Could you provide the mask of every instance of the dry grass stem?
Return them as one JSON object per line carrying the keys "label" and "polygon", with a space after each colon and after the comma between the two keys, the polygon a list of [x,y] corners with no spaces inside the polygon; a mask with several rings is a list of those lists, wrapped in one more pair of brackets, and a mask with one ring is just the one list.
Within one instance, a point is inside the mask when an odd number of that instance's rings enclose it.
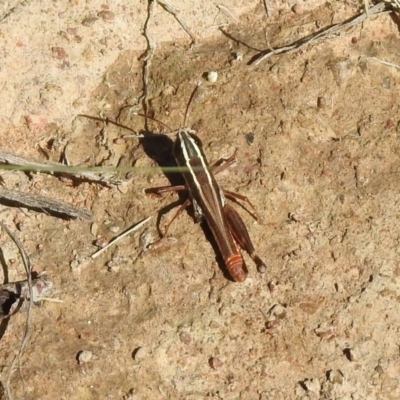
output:
{"label": "dry grass stem", "polygon": [[91,258],[94,259],[101,255],[104,252],[110,247],[131,233],[134,232],[139,229],[151,219],[152,217],[150,216],[127,230],[120,235],[115,238],[109,243],[104,247],[99,250],[93,254],[92,254]]}
{"label": "dry grass stem", "polygon": [[[20,367],[20,360],[28,340],[32,315],[32,301],[29,301],[25,329],[21,342],[19,350],[12,362],[6,379],[3,385],[4,390],[8,400],[12,400],[13,398],[11,392],[10,385],[11,377],[15,369],[15,367],[17,364],[24,387],[25,385],[24,381],[22,378]],[[29,298],[32,299],[34,298],[33,287],[32,283],[31,266],[30,260],[21,243],[17,237],[12,233],[4,223],[0,221],[0,225],[3,230],[7,233],[14,242],[18,249],[23,262],[27,278],[28,286]]]}
{"label": "dry grass stem", "polygon": [[95,173],[90,171],[85,171],[84,168],[78,168],[78,170],[74,170],[74,167],[70,168],[61,163],[49,162],[44,163],[31,160],[0,150],[0,164],[6,164],[24,167],[24,170],[48,172],[53,173],[61,172],[65,175],[76,177],[80,177],[89,180],[89,181],[107,184],[117,184],[121,183],[120,181],[111,179],[110,175],[106,176],[99,173]]}

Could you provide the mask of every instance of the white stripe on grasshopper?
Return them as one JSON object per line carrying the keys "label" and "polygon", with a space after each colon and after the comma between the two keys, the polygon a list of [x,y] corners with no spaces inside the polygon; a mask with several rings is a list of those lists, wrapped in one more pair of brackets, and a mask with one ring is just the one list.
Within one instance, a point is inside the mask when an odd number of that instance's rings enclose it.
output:
{"label": "white stripe on grasshopper", "polygon": [[[213,191],[214,199],[217,205],[218,199],[214,197],[218,194],[215,192],[211,175],[209,171],[206,163],[197,143],[195,141],[190,135],[190,134],[183,130],[182,129],[179,133],[180,142],[183,155],[190,173],[191,173],[194,182],[198,189],[204,201],[205,199],[204,193],[195,173],[192,168],[189,161],[190,159],[187,149],[184,144],[184,140],[182,139],[183,135],[190,141],[192,145],[196,152],[196,156],[201,160],[201,164],[210,185]],[[222,205],[222,207],[225,203],[225,198],[222,193],[217,183],[217,185],[219,194]],[[219,212],[220,219],[222,219],[222,216]]]}

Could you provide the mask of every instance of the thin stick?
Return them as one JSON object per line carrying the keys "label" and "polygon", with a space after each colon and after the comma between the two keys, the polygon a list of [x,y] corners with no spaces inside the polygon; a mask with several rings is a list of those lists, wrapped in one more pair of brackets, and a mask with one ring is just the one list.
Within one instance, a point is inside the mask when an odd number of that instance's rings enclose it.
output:
{"label": "thin stick", "polygon": [[400,65],[395,64],[379,59],[375,57],[361,57],[367,60],[370,60],[375,61],[387,66],[393,67],[397,69],[400,69]]}
{"label": "thin stick", "polygon": [[9,400],[13,398],[11,393],[10,386],[11,377],[14,371],[16,364],[18,364],[19,373],[22,380],[25,386],[24,380],[23,380],[20,367],[20,360],[25,347],[28,340],[29,335],[30,325],[32,314],[32,303],[33,295],[32,284],[31,267],[30,260],[21,243],[18,239],[7,227],[1,220],[0,225],[5,232],[9,235],[16,245],[18,249],[23,262],[23,263],[27,277],[29,292],[30,302],[29,300],[25,329],[21,342],[20,348],[17,354],[14,358],[12,362],[4,385],[4,389],[7,396]]}
{"label": "thin stick", "polygon": [[177,16],[178,12],[170,3],[165,0],[157,0],[160,5],[168,12],[174,16],[174,17],[181,26],[185,32],[189,35],[192,41],[191,46],[195,45],[196,41],[194,36],[184,22],[180,20]]}
{"label": "thin stick", "polygon": [[49,214],[57,214],[67,216],[71,218],[91,219],[92,215],[90,211],[78,209],[68,204],[44,197],[13,190],[2,189],[0,192],[0,203],[5,201],[7,204],[14,203],[21,207],[31,208],[39,211],[47,210]]}
{"label": "thin stick", "polygon": [[270,17],[270,13],[269,8],[267,2],[267,0],[263,0],[263,4],[266,12],[266,14],[268,18]]}
{"label": "thin stick", "polygon": [[60,299],[47,297],[41,297],[40,300],[43,301],[51,302],[56,303],[63,303],[64,301]]}
{"label": "thin stick", "polygon": [[91,258],[94,259],[96,258],[109,248],[111,246],[115,244],[123,238],[133,232],[139,229],[153,217],[150,216],[127,230],[120,235],[115,238],[109,243],[104,247],[99,250],[93,254],[92,254]]}
{"label": "thin stick", "polygon": [[264,50],[253,58],[251,64],[257,65],[273,55],[296,52],[312,43],[329,37],[337,34],[342,31],[361,23],[366,19],[373,16],[392,12],[394,10],[387,10],[387,3],[383,2],[379,2],[372,7],[368,9],[368,13],[366,11],[351,19],[347,22],[336,24],[317,33],[301,39],[290,45],[273,50],[270,48]]}
{"label": "thin stick", "polygon": [[234,22],[238,24],[239,22],[239,20],[237,16],[229,9],[226,6],[222,5],[217,5],[216,7],[229,18],[234,21]]}

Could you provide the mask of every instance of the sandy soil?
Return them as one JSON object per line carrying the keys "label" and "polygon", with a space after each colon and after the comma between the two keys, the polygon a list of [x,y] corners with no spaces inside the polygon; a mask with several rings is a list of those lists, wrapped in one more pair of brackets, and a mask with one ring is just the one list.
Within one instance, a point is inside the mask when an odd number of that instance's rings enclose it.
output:
{"label": "sandy soil", "polygon": [[[250,277],[242,284],[232,282],[226,274],[208,229],[195,223],[190,209],[172,225],[167,242],[148,250],[147,246],[158,237],[156,220],[161,208],[166,212],[159,218],[161,230],[175,213],[169,205],[185,198],[172,193],[159,198],[144,194],[144,189],[176,183],[177,177],[159,172],[157,165],[172,165],[171,146],[175,136],[121,139],[130,132],[77,116],[81,113],[115,119],[122,106],[136,103],[142,93],[143,39],[141,35],[148,6],[118,3],[108,8],[101,2],[82,3],[73,1],[36,5],[16,2],[4,10],[0,29],[4,42],[1,72],[2,89],[1,148],[30,158],[57,161],[66,144],[70,164],[137,167],[137,172],[119,175],[126,183],[117,187],[68,180],[37,173],[1,172],[2,186],[51,197],[93,211],[93,221],[65,221],[40,213],[2,206],[2,218],[21,240],[37,271],[47,271],[54,284],[53,296],[64,301],[35,307],[28,344],[21,361],[21,376],[15,371],[10,386],[14,399],[275,399],[400,399],[399,326],[399,201],[400,70],[376,60],[397,64],[400,41],[396,16],[383,15],[331,39],[310,46],[297,53],[272,57],[259,65],[248,65],[256,50],[267,48],[266,35],[273,48],[285,45],[324,27],[350,18],[358,12],[359,2],[314,2],[291,4],[272,1],[269,19],[261,2],[241,7],[238,0],[226,5],[239,21],[235,23],[209,1],[200,6],[174,4],[199,43],[190,48],[190,39],[168,13],[158,6],[149,32],[157,47],[151,63],[148,89],[149,113],[174,129],[181,127],[189,97],[198,81],[203,82],[190,107],[187,123],[197,131],[210,162],[229,156],[237,149],[237,163],[217,176],[221,186],[251,198],[263,220],[257,222],[243,209],[235,206],[247,224],[256,249],[269,266],[266,274],[260,275],[246,254]],[[26,316],[22,311],[2,325],[0,380],[4,382],[23,333]],[[95,243],[110,239],[149,215],[154,217],[149,224],[93,261],[89,256],[97,250]],[[24,279],[23,266],[9,237],[2,233],[1,247],[9,280]],[[120,121],[138,132],[144,129],[144,120],[125,109]],[[204,77],[208,71],[218,71],[218,81],[210,84]],[[153,122],[147,130],[162,134],[169,130]],[[217,26],[230,23],[222,28],[231,38],[221,33]]]}

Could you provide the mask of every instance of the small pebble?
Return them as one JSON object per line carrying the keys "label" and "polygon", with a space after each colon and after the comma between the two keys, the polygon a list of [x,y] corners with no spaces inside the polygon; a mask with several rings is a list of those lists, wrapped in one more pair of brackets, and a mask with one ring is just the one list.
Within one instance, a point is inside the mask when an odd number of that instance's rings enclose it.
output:
{"label": "small pebble", "polygon": [[99,248],[102,248],[109,244],[109,239],[106,238],[101,236],[98,236],[94,244]]}
{"label": "small pebble", "polygon": [[207,81],[211,83],[215,83],[218,79],[218,72],[214,71],[211,71],[207,73]]}
{"label": "small pebble", "polygon": [[110,272],[114,273],[118,272],[120,268],[119,264],[114,262],[115,261],[110,261],[106,264],[107,266],[107,270]]}
{"label": "small pebble", "polygon": [[317,98],[317,104],[318,108],[321,108],[322,109],[327,107],[327,103],[326,99],[322,96],[321,96]]}
{"label": "small pebble", "polygon": [[288,218],[292,221],[296,222],[300,222],[301,220],[299,216],[297,216],[299,215],[291,212],[288,214]]}
{"label": "small pebble", "polygon": [[78,353],[78,362],[79,364],[83,364],[88,362],[92,360],[93,356],[93,354],[91,351],[87,350],[83,350]]}
{"label": "small pebble", "polygon": [[251,132],[247,134],[246,135],[246,141],[248,145],[252,145],[254,142],[254,134],[255,133]]}
{"label": "small pebble", "polygon": [[287,317],[287,311],[285,307],[279,304],[275,304],[269,311],[268,314],[270,318],[268,319],[270,320],[274,320],[276,319],[281,320]]}
{"label": "small pebble", "polygon": [[78,29],[75,27],[73,28],[67,28],[67,33],[70,35],[76,35],[78,33]]}
{"label": "small pebble", "polygon": [[343,384],[344,380],[344,377],[342,373],[338,370],[330,370],[328,373],[328,379],[331,383],[338,384]]}
{"label": "small pebble", "polygon": [[134,360],[138,361],[141,360],[145,359],[148,355],[148,351],[147,349],[142,347],[138,347],[138,348],[134,350],[133,355]]}
{"label": "small pebble", "polygon": [[99,18],[93,17],[89,17],[82,20],[82,25],[88,27],[92,26],[98,19]]}
{"label": "small pebble", "polygon": [[240,62],[243,61],[243,53],[239,52],[235,52],[237,53],[233,53],[235,54],[233,55],[235,60],[236,61]]}
{"label": "small pebble", "polygon": [[60,47],[52,47],[52,57],[58,59],[63,59],[67,57],[67,54],[64,48]]}
{"label": "small pebble", "polygon": [[277,282],[273,280],[269,282],[268,283],[268,287],[271,293],[275,291],[277,288]]}
{"label": "small pebble", "polygon": [[266,264],[261,264],[257,266],[257,269],[260,274],[264,274],[265,273],[267,269],[265,265]]}
{"label": "small pebble", "polygon": [[168,85],[163,89],[162,94],[164,96],[168,96],[173,95],[176,91],[175,87],[171,85]]}
{"label": "small pebble", "polygon": [[382,374],[384,371],[383,367],[381,365],[377,365],[375,368],[375,370],[378,374]]}
{"label": "small pebble", "polygon": [[123,182],[117,185],[117,187],[118,191],[123,194],[127,194],[131,184],[130,182]]}
{"label": "small pebble", "polygon": [[143,250],[148,250],[153,243],[157,240],[152,232],[146,229],[141,235],[139,239],[140,246],[141,246]]}
{"label": "small pebble", "polygon": [[92,223],[90,230],[91,230],[91,234],[96,237],[97,237],[98,233],[98,231],[99,227],[97,223],[93,222],[95,223]]}
{"label": "small pebble", "polygon": [[304,380],[303,384],[307,391],[310,392],[315,393],[319,393],[321,389],[321,387],[320,382],[316,379],[310,378],[312,379],[308,379]]}
{"label": "small pebble", "polygon": [[383,80],[382,85],[382,87],[386,89],[390,89],[391,85],[391,81],[389,77],[385,77]]}
{"label": "small pebble", "polygon": [[349,361],[354,362],[356,359],[355,353],[353,349],[349,348],[347,348],[343,350],[343,352],[346,357]]}
{"label": "small pebble", "polygon": [[126,139],[122,137],[121,137],[114,139],[113,143],[119,145],[125,145],[126,143]]}
{"label": "small pebble", "polygon": [[209,360],[209,364],[211,368],[215,370],[221,367],[222,367],[223,363],[220,359],[215,357],[211,357]]}
{"label": "small pebble", "polygon": [[58,33],[60,37],[67,40],[68,42],[69,38],[68,40],[68,36],[67,32],[63,31],[61,31]]}
{"label": "small pebble", "polygon": [[109,229],[112,233],[116,233],[120,231],[120,227],[115,225],[111,226]]}
{"label": "small pebble", "polygon": [[180,332],[179,337],[180,341],[185,344],[189,344],[191,341],[191,335],[187,332],[185,331],[181,331],[183,332]]}
{"label": "small pebble", "polygon": [[209,323],[209,327],[213,329],[216,329],[220,327],[220,324],[219,323],[215,321],[212,321]]}
{"label": "small pebble", "polygon": [[314,330],[315,333],[318,337],[329,340],[335,337],[336,335],[335,328],[334,326],[331,326],[327,327],[319,327]]}
{"label": "small pebble", "polygon": [[78,260],[74,260],[70,262],[70,267],[72,271],[74,271],[78,269],[79,265],[79,261]]}
{"label": "small pebble", "polygon": [[302,14],[304,10],[303,6],[300,4],[298,3],[296,4],[292,7],[292,11],[296,14]]}
{"label": "small pebble", "polygon": [[115,18],[115,14],[112,12],[108,10],[101,10],[97,15],[105,21],[109,21],[114,19]]}

